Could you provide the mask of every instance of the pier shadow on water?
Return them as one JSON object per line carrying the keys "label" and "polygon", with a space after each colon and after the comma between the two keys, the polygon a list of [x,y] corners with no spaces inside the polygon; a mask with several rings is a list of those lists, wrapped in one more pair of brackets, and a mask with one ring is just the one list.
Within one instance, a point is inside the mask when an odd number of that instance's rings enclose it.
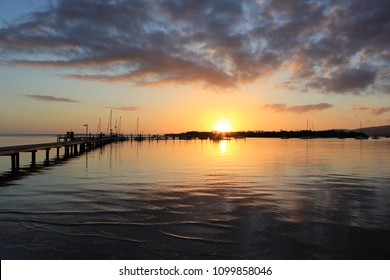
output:
{"label": "pier shadow on water", "polygon": [[[74,159],[79,158],[83,156],[88,156],[88,154],[92,150],[88,150],[84,152],[72,153],[67,155],[65,154],[56,158],[52,158],[48,161],[44,160],[44,161],[38,163],[27,165],[22,166],[16,171],[8,170],[3,172],[2,173],[0,169],[0,187],[11,186],[17,181],[25,178],[29,176],[39,175],[40,174],[58,166],[63,165]],[[100,147],[100,149],[104,149],[104,147]]]}

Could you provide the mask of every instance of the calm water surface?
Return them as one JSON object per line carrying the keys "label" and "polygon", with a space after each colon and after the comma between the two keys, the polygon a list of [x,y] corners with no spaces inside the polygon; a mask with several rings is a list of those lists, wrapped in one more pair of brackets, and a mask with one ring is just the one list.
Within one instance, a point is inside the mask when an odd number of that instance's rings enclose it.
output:
{"label": "calm water surface", "polygon": [[[215,142],[197,140],[193,141],[126,142],[112,144],[56,164],[52,163],[33,171],[23,170],[24,176],[9,179],[6,175],[0,183],[0,259],[390,259],[390,139],[358,141],[354,140],[247,139]],[[0,172],[9,172],[9,157],[0,157]],[[21,161],[28,167],[30,155],[25,154]],[[4,146],[4,139],[0,138],[0,146]]]}

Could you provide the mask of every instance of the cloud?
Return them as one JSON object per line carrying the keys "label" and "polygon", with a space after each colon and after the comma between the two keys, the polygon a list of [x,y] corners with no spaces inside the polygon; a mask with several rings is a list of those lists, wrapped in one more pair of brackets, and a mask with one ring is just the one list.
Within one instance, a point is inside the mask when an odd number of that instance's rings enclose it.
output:
{"label": "cloud", "polygon": [[130,106],[120,106],[118,107],[107,107],[107,108],[116,110],[125,111],[139,111],[144,109],[140,107]]}
{"label": "cloud", "polygon": [[320,111],[328,109],[334,107],[333,105],[326,103],[321,103],[317,104],[302,105],[296,106],[288,106],[285,104],[268,104],[261,106],[261,108],[268,109],[270,109],[276,112],[285,112],[302,113],[306,113],[312,111]]}
{"label": "cloud", "polygon": [[261,106],[261,108],[270,109],[271,109],[276,112],[281,112],[286,111],[286,107],[287,108],[286,104],[279,103],[277,104],[268,104]]}
{"label": "cloud", "polygon": [[390,112],[390,106],[386,107],[382,107],[374,108],[371,109],[371,113],[375,115],[380,115],[385,113]]}
{"label": "cloud", "polygon": [[0,27],[0,58],[10,65],[34,67],[49,67],[66,71],[65,77],[86,80],[98,80],[110,82],[127,82],[141,86],[153,84],[184,84],[199,83],[214,87],[229,88],[267,78],[278,71],[288,69],[290,77],[281,83],[291,90],[312,91],[340,94],[371,92],[389,93],[390,75],[381,75],[390,71],[390,52],[388,48],[390,41],[390,1],[373,0],[337,1],[306,0],[286,1],[282,0],[246,1],[224,0],[219,1],[177,0],[124,1],[120,0],[58,0],[52,4]]}
{"label": "cloud", "polygon": [[352,111],[365,112],[367,112],[373,115],[381,115],[385,113],[390,112],[390,106],[382,107],[373,107],[363,106],[365,105],[360,103],[362,102],[356,102],[356,103],[352,105]]}
{"label": "cloud", "polygon": [[40,95],[25,95],[28,97],[39,101],[52,102],[57,102],[74,103],[79,103],[79,101],[67,98],[61,98],[52,96]]}
{"label": "cloud", "polygon": [[288,111],[296,113],[303,113],[313,111],[320,111],[328,109],[334,107],[333,105],[326,103],[318,103],[320,104],[307,105],[295,106],[287,108],[287,112]]}
{"label": "cloud", "polygon": [[348,92],[352,92],[366,89],[368,87],[374,83],[376,76],[376,72],[366,69],[343,69],[343,70],[331,73],[329,78],[318,78],[308,84],[308,86],[322,90],[328,92],[343,93]]}
{"label": "cloud", "polygon": [[353,106],[352,111],[366,111],[371,109],[369,107],[365,107],[361,106],[362,107],[354,107]]}

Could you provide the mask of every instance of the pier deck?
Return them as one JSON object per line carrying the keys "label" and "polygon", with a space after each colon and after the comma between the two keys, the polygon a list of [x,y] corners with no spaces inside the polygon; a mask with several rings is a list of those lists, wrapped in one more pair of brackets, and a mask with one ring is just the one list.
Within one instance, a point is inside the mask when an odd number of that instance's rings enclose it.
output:
{"label": "pier deck", "polygon": [[22,145],[14,146],[0,147],[0,156],[11,156],[11,167],[12,173],[17,173],[20,168],[20,158],[19,154],[25,152],[31,152],[31,167],[35,167],[36,163],[36,153],[41,150],[46,151],[46,157],[45,162],[49,163],[50,157],[50,149],[57,149],[57,159],[61,158],[60,157],[60,149],[64,147],[64,155],[68,156],[96,148],[112,142],[114,140],[110,137],[106,137],[92,138],[84,137],[86,138],[80,138],[68,141],[60,141],[48,143],[34,144]]}

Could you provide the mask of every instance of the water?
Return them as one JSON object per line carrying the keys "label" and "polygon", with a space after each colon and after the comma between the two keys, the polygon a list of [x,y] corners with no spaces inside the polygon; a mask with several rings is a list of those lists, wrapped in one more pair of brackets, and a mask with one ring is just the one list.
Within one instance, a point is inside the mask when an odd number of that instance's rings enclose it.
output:
{"label": "water", "polygon": [[[322,139],[307,140],[293,139],[248,139],[213,142],[204,140],[190,141],[129,142],[115,143],[60,163],[42,167],[33,172],[24,169],[25,176],[0,181],[0,254],[1,259],[390,259],[390,139],[360,141],[356,140]],[[9,169],[9,157],[0,157],[0,172]],[[29,154],[21,163],[28,165]]]}
{"label": "water", "polygon": [[0,147],[11,146],[21,145],[28,144],[33,144],[46,143],[55,142],[57,141],[57,137],[56,135],[46,134],[0,134]]}

